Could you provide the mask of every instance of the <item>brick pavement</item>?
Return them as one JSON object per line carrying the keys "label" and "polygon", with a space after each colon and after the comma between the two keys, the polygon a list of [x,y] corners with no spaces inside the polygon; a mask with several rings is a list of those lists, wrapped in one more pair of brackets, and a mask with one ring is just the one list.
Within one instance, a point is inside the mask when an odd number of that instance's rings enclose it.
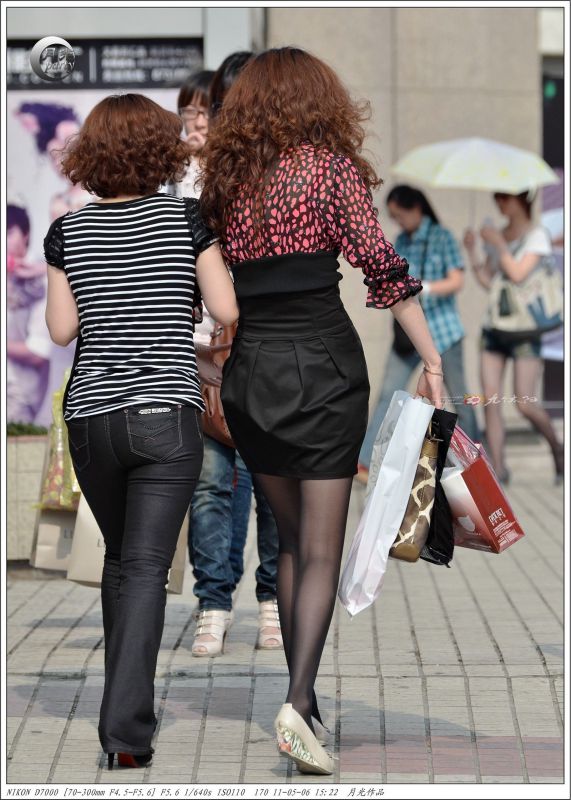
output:
{"label": "brick pavement", "polygon": [[[254,595],[255,537],[249,536],[246,574],[236,596],[236,621],[221,659],[192,659],[192,576],[187,572],[183,596],[169,596],[165,631],[157,669],[156,696],[159,721],[154,764],[146,770],[105,770],[97,736],[97,716],[104,678],[98,591],[56,579],[20,580],[10,576],[8,598],[8,782],[87,783],[220,783],[381,782],[554,783],[563,782],[563,489],[552,486],[552,466],[545,446],[529,435],[511,442],[507,456],[514,480],[507,493],[528,536],[500,556],[457,549],[451,569],[391,562],[382,592],[375,606],[351,620],[338,604],[316,685],[324,714],[335,733],[337,773],[330,778],[302,776],[276,753],[271,722],[286,693],[286,671],[282,652],[259,652],[254,649],[257,609]],[[348,542],[363,504],[363,490],[356,486],[352,497]]]}

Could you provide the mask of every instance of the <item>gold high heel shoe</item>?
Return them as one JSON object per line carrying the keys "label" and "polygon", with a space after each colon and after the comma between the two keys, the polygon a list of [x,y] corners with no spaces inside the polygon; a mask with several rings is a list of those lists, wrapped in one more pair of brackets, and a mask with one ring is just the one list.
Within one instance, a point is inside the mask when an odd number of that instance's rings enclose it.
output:
{"label": "gold high heel shoe", "polygon": [[302,717],[296,712],[291,703],[284,703],[275,720],[274,724],[277,735],[279,752],[293,759],[301,772],[308,774],[332,774],[334,770],[334,759],[327,753]]}

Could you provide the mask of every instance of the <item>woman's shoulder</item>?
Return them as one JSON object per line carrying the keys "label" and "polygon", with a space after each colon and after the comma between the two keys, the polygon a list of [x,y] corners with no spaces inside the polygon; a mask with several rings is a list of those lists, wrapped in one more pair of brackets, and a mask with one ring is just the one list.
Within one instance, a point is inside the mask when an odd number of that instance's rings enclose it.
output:
{"label": "woman's shoulder", "polygon": [[184,197],[179,200],[184,207],[185,214],[197,253],[199,253],[211,246],[219,241],[219,237],[205,224],[201,212],[199,198]]}
{"label": "woman's shoulder", "polygon": [[443,241],[450,241],[457,242],[456,236],[454,234],[451,229],[439,222],[431,221],[430,228],[434,233],[436,237]]}
{"label": "woman's shoulder", "polygon": [[522,245],[526,252],[532,252],[541,255],[549,255],[552,251],[552,243],[550,234],[547,228],[540,223],[533,225],[523,238]]}
{"label": "woman's shoulder", "polygon": [[65,244],[63,228],[63,224],[66,218],[70,216],[72,212],[67,212],[66,214],[59,217],[52,221],[44,239],[44,258],[47,263],[62,269],[64,268],[64,250]]}
{"label": "woman's shoulder", "polygon": [[307,140],[300,143],[300,144],[289,149],[284,155],[290,157],[310,163],[325,166],[336,163],[339,161],[343,163],[348,160],[347,157],[323,145],[317,145]]}

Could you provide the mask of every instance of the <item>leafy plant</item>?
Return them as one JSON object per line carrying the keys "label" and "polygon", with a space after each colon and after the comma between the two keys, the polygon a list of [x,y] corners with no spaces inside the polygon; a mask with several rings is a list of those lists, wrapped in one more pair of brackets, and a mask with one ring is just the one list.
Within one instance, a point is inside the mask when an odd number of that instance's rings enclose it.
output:
{"label": "leafy plant", "polygon": [[34,436],[45,435],[48,433],[48,429],[42,426],[39,426],[32,423],[14,422],[8,422],[6,431],[8,436]]}

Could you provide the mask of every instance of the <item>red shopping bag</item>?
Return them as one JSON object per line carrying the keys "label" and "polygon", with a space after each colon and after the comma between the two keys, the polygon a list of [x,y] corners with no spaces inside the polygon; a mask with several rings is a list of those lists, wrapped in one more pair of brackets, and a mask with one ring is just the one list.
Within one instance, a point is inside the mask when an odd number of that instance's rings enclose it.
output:
{"label": "red shopping bag", "polygon": [[452,511],[455,545],[480,550],[499,553],[523,537],[524,533],[500,485],[481,445],[476,446],[457,425],[450,444],[448,467],[444,469],[441,482]]}

